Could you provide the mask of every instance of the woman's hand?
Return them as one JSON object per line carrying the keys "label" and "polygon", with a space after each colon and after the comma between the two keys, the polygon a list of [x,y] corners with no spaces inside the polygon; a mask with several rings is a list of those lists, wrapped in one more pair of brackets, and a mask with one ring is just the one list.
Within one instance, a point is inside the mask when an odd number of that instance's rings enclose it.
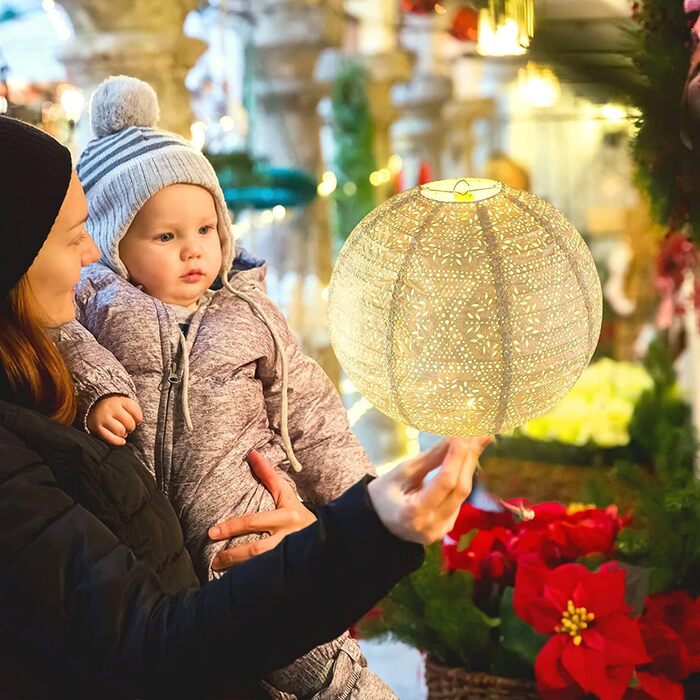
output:
{"label": "woman's hand", "polygon": [[[390,532],[403,540],[424,544],[429,544],[442,538],[454,526],[460,507],[471,491],[473,475],[478,464],[478,458],[485,447],[493,440],[489,437],[475,438],[455,438],[447,439],[428,451],[399,465],[392,470],[372,481],[368,486],[371,501],[379,517]],[[423,482],[426,476],[440,465],[439,471],[429,481]]]}
{"label": "woman's hand", "polygon": [[224,541],[236,536],[254,533],[268,533],[269,537],[235,547],[222,550],[212,561],[212,569],[223,570],[274,548],[286,535],[304,528],[316,520],[315,516],[302,504],[290,484],[284,481],[264,457],[256,451],[251,451],[247,460],[253,472],[272,495],[276,506],[276,510],[257,513],[251,513],[218,523],[209,530],[209,537],[214,541]]}

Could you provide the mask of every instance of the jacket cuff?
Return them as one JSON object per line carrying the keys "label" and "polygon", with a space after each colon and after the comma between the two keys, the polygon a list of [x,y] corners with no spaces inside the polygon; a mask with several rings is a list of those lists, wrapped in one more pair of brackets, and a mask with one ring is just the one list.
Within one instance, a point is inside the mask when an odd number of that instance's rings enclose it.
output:
{"label": "jacket cuff", "polygon": [[[333,517],[344,536],[344,541],[352,554],[365,559],[369,556],[375,558],[382,568],[386,568],[385,559],[392,560],[389,569],[396,567],[405,575],[420,567],[424,559],[425,553],[423,545],[402,540],[389,531],[378,516],[369,495],[368,485],[376,476],[366,475],[339,497],[323,508]],[[343,517],[335,518],[335,514],[342,510],[344,513]]]}

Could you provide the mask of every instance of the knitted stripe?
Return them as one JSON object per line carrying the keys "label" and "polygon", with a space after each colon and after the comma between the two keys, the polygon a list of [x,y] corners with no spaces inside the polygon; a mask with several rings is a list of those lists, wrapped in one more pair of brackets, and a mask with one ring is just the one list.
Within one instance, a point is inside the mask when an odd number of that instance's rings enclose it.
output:
{"label": "knitted stripe", "polygon": [[173,146],[182,147],[182,145],[169,138],[158,135],[153,136],[137,133],[125,139],[117,142],[104,152],[102,157],[88,157],[81,160],[82,165],[80,175],[85,191],[89,190],[101,176],[120,165],[152,150]]}
{"label": "knitted stripe", "polygon": [[222,246],[222,272],[229,270],[233,251],[233,241],[228,210],[214,170],[204,156],[193,148],[176,143],[171,144],[120,160],[117,166],[109,170],[86,192],[89,211],[87,227],[101,252],[103,263],[125,278],[128,274],[118,255],[118,245],[139,210],[157,192],[172,184],[194,184],[206,188],[214,198],[218,219],[218,231]]}

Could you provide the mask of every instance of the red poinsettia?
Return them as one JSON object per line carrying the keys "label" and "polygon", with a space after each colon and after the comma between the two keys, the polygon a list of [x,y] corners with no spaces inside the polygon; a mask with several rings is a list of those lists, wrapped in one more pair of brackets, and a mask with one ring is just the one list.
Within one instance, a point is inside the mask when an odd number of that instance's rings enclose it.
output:
{"label": "red poinsettia", "polygon": [[698,261],[698,253],[693,243],[682,233],[675,231],[669,231],[664,238],[657,260],[657,280],[670,279],[674,289],[678,289],[682,282],[685,271],[696,265]]}
{"label": "red poinsettia", "polygon": [[531,552],[538,552],[551,567],[569,561],[573,561],[582,556],[597,553],[608,555],[612,553],[617,535],[624,522],[619,516],[615,505],[604,509],[592,507],[567,507],[559,503],[544,503],[531,507],[535,518],[522,522],[517,528],[517,535],[510,544],[515,558]]}
{"label": "red poinsettia", "polygon": [[690,674],[700,671],[700,599],[694,599],[684,590],[656,594],[647,598],[644,612],[639,621],[640,630],[647,650],[651,658],[651,662],[647,667],[638,670],[639,686],[629,691],[624,700],[680,700],[684,697],[682,683]]}
{"label": "red poinsettia", "polygon": [[465,502],[452,530],[443,540],[443,560],[446,568],[452,570],[456,569],[470,571],[477,581],[485,579],[495,582],[512,582],[514,570],[514,562],[509,554],[510,542],[513,536],[512,530],[514,523],[513,516],[508,512],[495,512],[478,509]]}
{"label": "red poinsettia", "polygon": [[537,555],[526,555],[519,560],[514,595],[514,610],[539,633],[552,635],[536,657],[535,673],[540,691],[545,698],[583,697],[588,692],[603,700],[620,700],[628,687],[636,666],[649,661],[638,626],[629,616],[630,610],[624,601],[625,572],[614,563],[606,564],[594,573],[579,564],[566,564],[550,570]]}
{"label": "red poinsettia", "polygon": [[628,689],[623,697],[623,700],[684,700],[685,696],[683,686],[679,683],[671,681],[662,674],[656,675],[646,671],[636,671],[637,685]]}
{"label": "red poinsettia", "polygon": [[624,523],[614,506],[604,509],[592,507],[568,506],[558,503],[546,503],[530,506],[521,501],[513,501],[509,506],[522,507],[534,513],[534,519],[517,521],[511,511],[485,511],[464,503],[453,529],[445,539],[443,546],[444,563],[447,569],[458,569],[470,571],[477,581],[488,580],[497,583],[512,583],[517,559],[526,554],[537,552],[550,567],[575,560],[579,557],[594,553],[610,554],[620,528]]}
{"label": "red poinsettia", "polygon": [[512,536],[512,532],[502,527],[498,527],[493,529],[474,532],[472,537],[466,535],[469,542],[465,547],[463,539],[456,542],[446,538],[443,544],[443,559],[445,567],[451,570],[455,569],[469,571],[477,581],[484,579],[494,582],[504,581],[508,579],[512,580],[512,575],[514,571],[514,562],[508,552],[508,543]]}
{"label": "red poinsettia", "polygon": [[640,620],[640,627],[648,650],[653,659],[652,666],[654,670],[661,672],[675,680],[683,680],[693,673],[700,671],[700,599],[693,599],[685,589],[657,594],[647,598],[644,612]]}

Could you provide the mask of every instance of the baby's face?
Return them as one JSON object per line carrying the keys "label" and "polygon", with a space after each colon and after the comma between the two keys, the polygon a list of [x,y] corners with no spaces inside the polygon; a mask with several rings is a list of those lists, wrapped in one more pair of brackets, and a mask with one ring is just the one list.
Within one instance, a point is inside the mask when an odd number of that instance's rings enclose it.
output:
{"label": "baby's face", "polygon": [[218,275],[222,262],[221,244],[217,229],[218,218],[213,197],[205,188],[188,184],[175,184],[165,188],[150,198],[137,214],[119,246],[119,253],[133,283],[141,286],[146,293],[164,302],[186,307],[193,306]]}

